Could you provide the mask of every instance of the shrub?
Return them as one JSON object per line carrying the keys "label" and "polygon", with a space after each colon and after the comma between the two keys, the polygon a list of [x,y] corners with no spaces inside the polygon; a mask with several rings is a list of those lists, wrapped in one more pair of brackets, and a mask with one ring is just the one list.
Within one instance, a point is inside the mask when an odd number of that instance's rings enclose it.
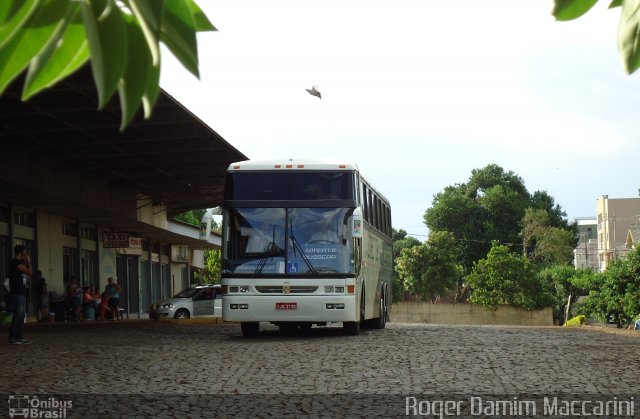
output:
{"label": "shrub", "polygon": [[578,316],[572,318],[565,322],[564,326],[568,327],[575,326],[580,326],[586,323],[587,319],[586,316],[582,315],[578,315]]}

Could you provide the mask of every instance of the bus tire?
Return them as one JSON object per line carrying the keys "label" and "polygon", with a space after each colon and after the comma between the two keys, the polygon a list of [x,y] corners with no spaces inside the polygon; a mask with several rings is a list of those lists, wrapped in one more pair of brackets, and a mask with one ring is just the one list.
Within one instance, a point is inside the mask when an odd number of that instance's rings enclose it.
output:
{"label": "bus tire", "polygon": [[241,325],[241,329],[243,336],[248,337],[254,337],[258,335],[259,333],[259,322],[242,322]]}
{"label": "bus tire", "polygon": [[387,313],[386,299],[384,295],[380,300],[379,314],[377,318],[372,319],[371,325],[373,329],[384,329],[386,325]]}

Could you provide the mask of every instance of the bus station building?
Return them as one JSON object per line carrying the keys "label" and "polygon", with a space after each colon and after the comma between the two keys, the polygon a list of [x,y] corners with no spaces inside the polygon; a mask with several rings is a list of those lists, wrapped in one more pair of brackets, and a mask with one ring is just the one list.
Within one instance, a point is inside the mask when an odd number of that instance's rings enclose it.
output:
{"label": "bus station building", "polygon": [[[174,294],[192,283],[194,271],[203,267],[203,250],[221,246],[219,236],[201,240],[199,228],[176,221],[173,217],[188,210],[214,207],[222,202],[226,169],[231,162],[247,159],[244,155],[164,91],[160,94],[150,119],[143,119],[141,111],[124,131],[120,131],[120,105],[116,94],[103,110],[97,111],[97,95],[89,66],[25,102],[20,99],[23,80],[13,83],[0,97],[0,273],[5,277],[15,244],[24,244],[31,255],[33,271],[40,271],[47,280],[49,291],[62,295],[69,280],[74,276],[82,286],[94,286],[104,290],[109,277],[116,279],[122,287],[121,305],[129,317],[144,317],[152,303]],[[35,314],[33,283],[27,314]]]}

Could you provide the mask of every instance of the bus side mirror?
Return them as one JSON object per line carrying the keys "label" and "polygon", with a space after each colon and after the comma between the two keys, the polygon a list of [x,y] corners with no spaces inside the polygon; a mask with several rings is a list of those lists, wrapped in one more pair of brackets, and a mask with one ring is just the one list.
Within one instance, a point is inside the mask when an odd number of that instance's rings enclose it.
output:
{"label": "bus side mirror", "polygon": [[363,218],[362,209],[359,207],[354,210],[351,218],[352,220],[352,238],[363,238]]}

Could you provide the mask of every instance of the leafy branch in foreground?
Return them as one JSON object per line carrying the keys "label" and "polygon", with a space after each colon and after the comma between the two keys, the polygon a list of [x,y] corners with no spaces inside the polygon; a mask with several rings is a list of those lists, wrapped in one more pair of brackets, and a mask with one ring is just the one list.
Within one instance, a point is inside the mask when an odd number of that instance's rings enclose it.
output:
{"label": "leafy branch in foreground", "polygon": [[[609,5],[610,9],[621,7],[621,16],[618,34],[618,47],[623,59],[626,71],[630,74],[636,71],[640,66],[640,0],[612,0]],[[560,21],[567,21],[576,19],[582,16],[590,10],[599,0],[554,0],[554,7],[552,13],[555,18]]]}
{"label": "leafy branch in foreground", "polygon": [[196,32],[216,30],[194,0],[2,0],[0,4],[0,96],[8,85],[27,69],[27,73],[22,92],[22,99],[26,100],[70,75],[90,61],[98,96],[98,108],[102,109],[117,90],[122,110],[121,131],[126,127],[142,104],[145,118],[149,118],[159,92],[160,66],[160,41],[164,44],[193,75],[199,78]]}

